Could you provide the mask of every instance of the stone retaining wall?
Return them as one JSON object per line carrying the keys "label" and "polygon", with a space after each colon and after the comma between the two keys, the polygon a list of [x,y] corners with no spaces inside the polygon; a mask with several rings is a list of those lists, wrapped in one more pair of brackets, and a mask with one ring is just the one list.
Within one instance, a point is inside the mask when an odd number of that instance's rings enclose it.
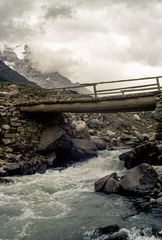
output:
{"label": "stone retaining wall", "polygon": [[6,162],[18,161],[27,159],[36,149],[38,145],[42,128],[42,124],[32,118],[31,118],[20,113],[18,108],[14,107],[12,103],[12,99],[7,97],[7,99],[5,94],[3,97],[3,102],[1,96],[0,115],[0,144],[1,142],[0,149],[0,167],[4,160]]}

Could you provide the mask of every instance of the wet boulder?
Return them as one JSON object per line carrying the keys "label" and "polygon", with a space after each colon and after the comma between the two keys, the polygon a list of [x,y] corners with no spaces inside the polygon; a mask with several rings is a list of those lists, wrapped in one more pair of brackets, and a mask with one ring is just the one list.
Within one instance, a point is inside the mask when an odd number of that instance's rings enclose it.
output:
{"label": "wet boulder", "polygon": [[120,190],[122,194],[131,195],[144,195],[151,192],[153,190],[158,179],[158,176],[156,172],[152,166],[148,164],[144,163],[127,171],[125,175],[121,178],[120,183]]}
{"label": "wet boulder", "polygon": [[119,231],[120,229],[120,227],[116,224],[112,224],[114,225],[111,225],[103,227],[98,228],[98,229],[102,235],[105,234],[113,234]]}
{"label": "wet boulder", "polygon": [[157,199],[157,204],[162,207],[162,197],[161,197]]}
{"label": "wet boulder", "polygon": [[0,176],[0,184],[6,184],[13,183],[15,182],[11,179],[5,178],[1,178]]}
{"label": "wet boulder", "polygon": [[22,175],[23,173],[23,169],[22,171],[23,167],[23,164],[19,163],[8,163],[10,164],[6,164],[3,168],[6,173],[7,176]]}
{"label": "wet boulder", "polygon": [[73,138],[73,149],[71,153],[71,158],[73,161],[84,160],[92,157],[96,157],[97,155],[97,149],[95,144],[91,141],[87,139],[79,139],[75,138],[74,140]]}
{"label": "wet boulder", "polygon": [[95,191],[98,192],[113,193],[118,193],[119,189],[119,185],[118,178],[116,173],[113,173],[107,176],[102,178],[95,182]]}
{"label": "wet boulder", "polygon": [[128,169],[132,168],[142,163],[146,163],[150,164],[157,165],[159,161],[158,162],[158,157],[160,154],[160,152],[157,146],[153,144],[149,143],[145,144],[144,144],[137,147],[132,150],[122,154],[119,157],[120,160],[124,162],[124,166]]}
{"label": "wet boulder", "polygon": [[35,174],[35,167],[34,163],[25,163],[24,165],[23,163],[22,170],[22,174],[25,175],[30,175]]}
{"label": "wet boulder", "polygon": [[95,229],[91,237],[91,239],[99,239],[101,238],[105,240],[128,240],[129,238],[127,233],[123,231],[121,231],[119,226],[115,224],[112,225],[104,227],[100,227]]}
{"label": "wet boulder", "polygon": [[105,237],[104,240],[128,240],[129,238],[128,234],[125,232],[119,232],[114,234],[110,236],[109,235],[106,239]]}
{"label": "wet boulder", "polygon": [[3,168],[6,173],[6,176],[23,175],[27,175],[34,174],[35,172],[35,168],[34,163],[30,163],[20,162],[18,163],[10,163],[6,164]]}
{"label": "wet boulder", "polygon": [[40,174],[44,174],[45,173],[47,168],[47,164],[44,162],[42,163],[38,163],[35,168],[35,171]]}

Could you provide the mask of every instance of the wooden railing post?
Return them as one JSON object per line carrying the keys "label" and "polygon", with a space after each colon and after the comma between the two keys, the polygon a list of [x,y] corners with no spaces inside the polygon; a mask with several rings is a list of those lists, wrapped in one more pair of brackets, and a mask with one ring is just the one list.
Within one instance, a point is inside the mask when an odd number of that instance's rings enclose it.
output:
{"label": "wooden railing post", "polygon": [[97,92],[96,85],[98,84],[94,84],[93,86],[94,90],[94,94],[96,100],[97,98]]}
{"label": "wooden railing post", "polygon": [[157,87],[160,92],[160,84],[158,76],[156,79],[157,83]]}

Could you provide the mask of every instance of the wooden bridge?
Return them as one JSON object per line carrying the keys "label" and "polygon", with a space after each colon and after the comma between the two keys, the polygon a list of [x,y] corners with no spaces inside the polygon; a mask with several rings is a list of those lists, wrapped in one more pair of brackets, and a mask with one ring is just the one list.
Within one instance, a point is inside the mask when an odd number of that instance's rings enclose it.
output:
{"label": "wooden bridge", "polygon": [[[20,110],[22,112],[38,112],[42,113],[53,112],[76,112],[80,113],[89,112],[109,112],[121,112],[144,111],[148,111],[155,110],[157,101],[157,97],[161,92],[161,88],[160,81],[162,78],[162,76],[154,76],[156,77],[151,77],[132,79],[111,81],[103,82],[89,83],[79,85],[79,86],[50,89],[49,92],[62,92],[62,97],[56,100],[55,97],[48,99],[41,99],[35,102],[31,101],[24,102],[19,104]],[[78,94],[73,96],[72,92],[76,90],[81,88],[83,89],[87,88],[90,90],[90,94],[85,94],[80,95]],[[71,93],[68,98],[65,93],[71,89]]]}

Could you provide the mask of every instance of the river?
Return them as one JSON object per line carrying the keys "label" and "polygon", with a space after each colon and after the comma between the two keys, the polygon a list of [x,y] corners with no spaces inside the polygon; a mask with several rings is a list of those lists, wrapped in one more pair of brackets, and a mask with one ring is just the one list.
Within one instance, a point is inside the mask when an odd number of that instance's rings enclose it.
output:
{"label": "river", "polygon": [[121,152],[117,151],[102,151],[98,158],[94,158],[88,161],[80,163],[63,170],[50,170],[42,175],[38,174],[27,176],[17,177],[13,177],[14,183],[6,185],[0,185],[0,240],[85,240],[89,240],[93,231],[96,227],[109,225],[116,223],[129,232],[131,239],[156,239],[152,236],[138,236],[138,228],[149,227],[155,226],[162,229],[162,221],[159,213],[149,214],[141,214],[125,218],[135,212],[131,202],[128,198],[115,195],[106,195],[94,192],[94,181],[114,171],[118,171],[119,175],[123,170],[122,162],[119,162],[118,157]]}

